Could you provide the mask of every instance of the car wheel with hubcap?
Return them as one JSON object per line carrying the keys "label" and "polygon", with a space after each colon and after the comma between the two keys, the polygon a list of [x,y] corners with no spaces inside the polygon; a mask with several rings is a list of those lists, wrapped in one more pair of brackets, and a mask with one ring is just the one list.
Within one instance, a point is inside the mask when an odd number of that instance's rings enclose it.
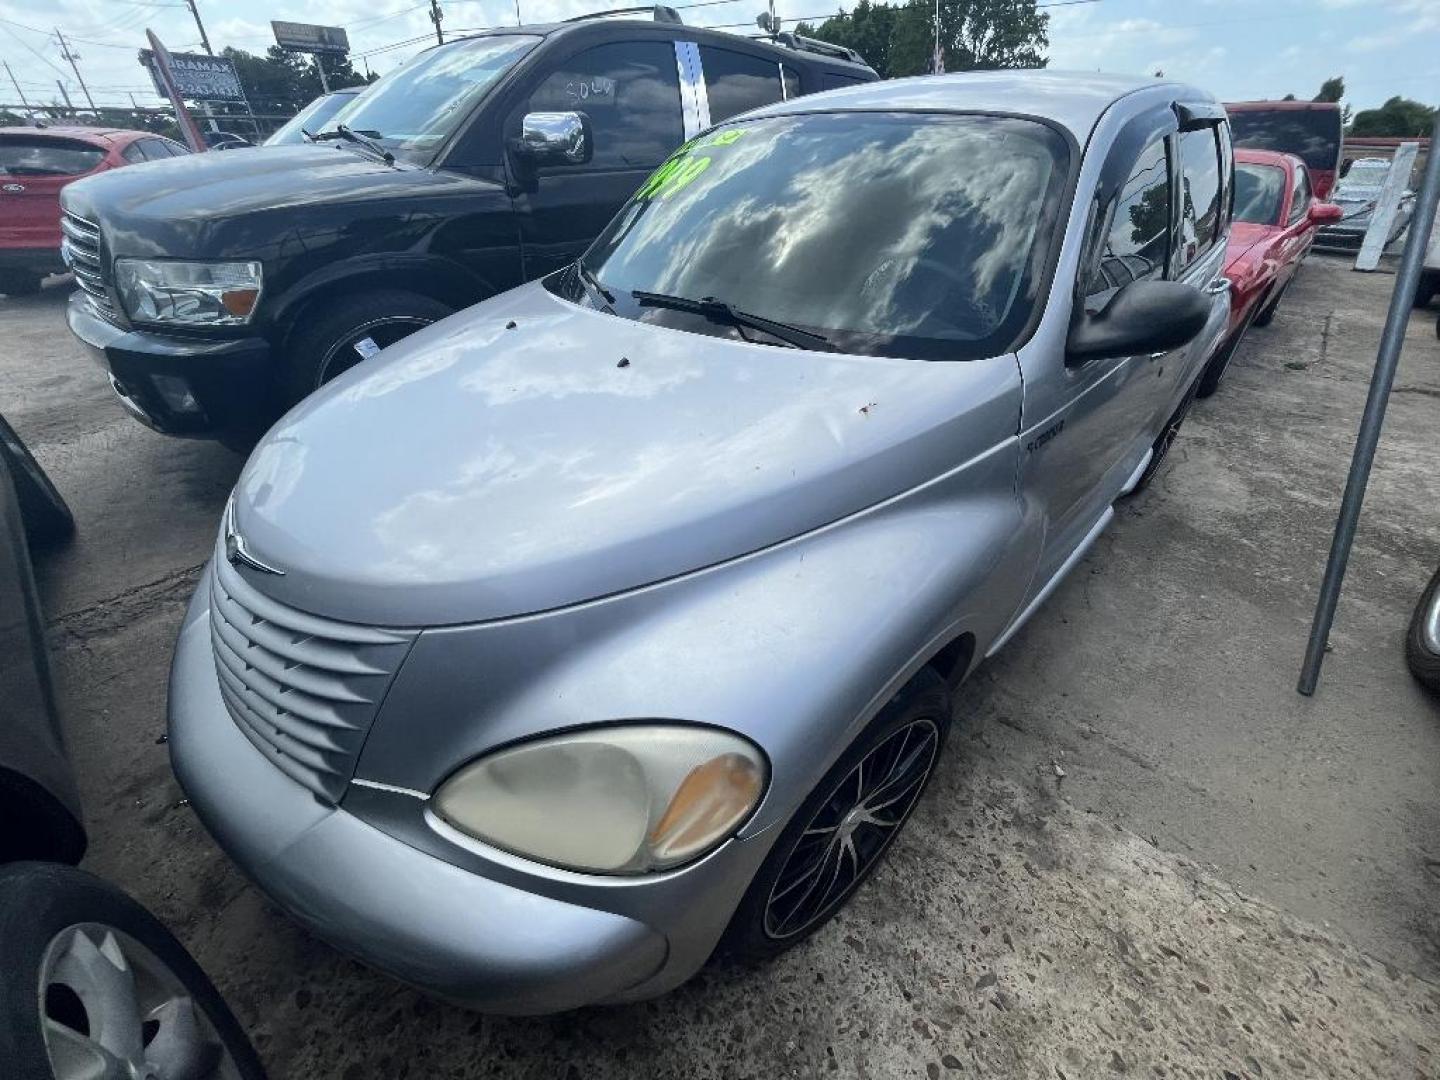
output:
{"label": "car wheel with hubcap", "polygon": [[0,1056],[7,1077],[25,1080],[265,1080],[262,1065],[232,1014],[194,960],[157,920],[118,889],[83,871],[53,863],[19,863],[0,869]]}
{"label": "car wheel with hubcap", "polygon": [[950,699],[943,678],[927,667],[902,688],[818,784],[790,820],[739,903],[718,952],[743,961],[767,960],[801,941],[833,917],[873,871],[914,810],[934,770],[950,727]]}
{"label": "car wheel with hubcap", "polygon": [[283,404],[288,407],[345,371],[413,333],[453,313],[453,308],[432,298],[401,290],[378,290],[351,296],[305,312],[294,328],[287,349],[288,358],[282,378]]}

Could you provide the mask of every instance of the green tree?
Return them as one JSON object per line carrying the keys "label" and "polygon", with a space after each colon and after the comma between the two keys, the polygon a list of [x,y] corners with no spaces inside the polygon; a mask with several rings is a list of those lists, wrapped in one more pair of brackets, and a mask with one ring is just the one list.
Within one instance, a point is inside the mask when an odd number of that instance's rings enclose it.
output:
{"label": "green tree", "polygon": [[1434,123],[1436,110],[1417,101],[1394,96],[1377,109],[1361,110],[1355,114],[1349,133],[1360,136],[1383,136],[1400,137],[1429,135]]}
{"label": "green tree", "polygon": [[[1048,43],[1048,15],[1038,9],[1035,0],[940,0],[941,42],[946,71],[1045,66],[1042,50]],[[802,23],[797,32],[853,48],[884,78],[921,74],[931,70],[934,47],[934,6],[927,0],[912,0],[896,5],[861,0],[849,17],[835,16],[814,28]]]}
{"label": "green tree", "polygon": [[1345,92],[1344,76],[1335,76],[1325,80],[1316,96],[1311,101],[1318,102],[1339,103],[1343,97]]}
{"label": "green tree", "polygon": [[[234,63],[252,109],[262,115],[280,115],[293,113],[323,92],[314,57],[282,50],[277,46],[270,46],[265,55],[259,56],[234,48],[226,48],[222,53]],[[325,57],[323,61],[330,89],[366,84],[366,77],[355,71],[348,57]]]}

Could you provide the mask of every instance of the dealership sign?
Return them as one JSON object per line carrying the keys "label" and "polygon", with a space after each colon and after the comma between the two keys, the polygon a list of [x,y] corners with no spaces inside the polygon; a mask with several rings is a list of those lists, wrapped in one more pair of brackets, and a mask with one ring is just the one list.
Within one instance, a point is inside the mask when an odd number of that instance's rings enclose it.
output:
{"label": "dealership sign", "polygon": [[287,51],[321,54],[346,55],[349,51],[348,37],[345,28],[278,21],[272,21],[271,25],[278,45]]}
{"label": "dealership sign", "polygon": [[[244,102],[245,96],[232,61],[227,58],[198,54],[169,53],[170,71],[176,87],[183,98],[196,101],[213,101]],[[163,97],[169,96],[157,67],[154,50],[146,49],[140,51],[140,60],[149,72],[157,94]]]}

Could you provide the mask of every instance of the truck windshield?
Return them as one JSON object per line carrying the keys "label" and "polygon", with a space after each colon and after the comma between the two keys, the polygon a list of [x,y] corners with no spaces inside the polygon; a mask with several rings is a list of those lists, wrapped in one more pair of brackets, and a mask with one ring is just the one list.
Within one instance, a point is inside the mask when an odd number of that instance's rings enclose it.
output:
{"label": "truck windshield", "polygon": [[540,41],[538,37],[523,35],[501,35],[466,39],[428,50],[364,91],[324,125],[327,132],[342,124],[381,143],[391,153],[418,163],[426,163],[506,71]]}
{"label": "truck windshield", "polygon": [[615,313],[705,333],[747,337],[734,318],[719,316],[727,306],[751,321],[768,319],[793,340],[798,328],[845,352],[930,359],[974,359],[1008,352],[1031,319],[1046,252],[1058,217],[1069,156],[1066,141],[1049,127],[1031,120],[978,115],[853,112],[771,117],[722,127],[684,146],[645,183],[583,257],[583,267],[616,298]]}
{"label": "truck windshield", "polygon": [[264,141],[264,146],[304,144],[307,140],[306,131],[313,135],[326,130],[331,126],[329,122],[341,109],[355,100],[356,92],[338,91],[316,98]]}

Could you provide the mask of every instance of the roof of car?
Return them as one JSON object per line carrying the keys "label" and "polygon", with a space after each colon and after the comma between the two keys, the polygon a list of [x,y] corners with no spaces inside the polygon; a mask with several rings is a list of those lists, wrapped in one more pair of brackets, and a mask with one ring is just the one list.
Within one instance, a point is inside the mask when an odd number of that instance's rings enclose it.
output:
{"label": "roof of car", "polygon": [[1039,69],[1023,69],[924,76],[860,84],[778,103],[749,115],[766,115],[833,110],[880,110],[959,111],[1027,115],[1048,119],[1069,130],[1083,145],[1102,114],[1114,103],[1132,94],[1163,88],[1176,100],[1213,101],[1210,94],[1184,84],[1149,78]]}
{"label": "roof of car", "polygon": [[127,142],[137,138],[151,136],[151,132],[123,129],[113,129],[79,126],[47,126],[42,127],[34,126],[17,126],[0,129],[0,136],[22,134],[28,137],[50,137],[93,142],[114,143]]}
{"label": "roof of car", "polygon": [[493,28],[450,40],[457,41],[480,37],[511,35],[529,35],[547,37],[559,34],[594,32],[599,28],[612,28],[619,26],[631,30],[641,27],[664,34],[677,33],[700,42],[746,44],[782,54],[799,62],[874,73],[868,64],[857,64],[845,57],[791,46],[782,41],[774,41],[762,36],[747,36],[720,29],[635,17],[614,17],[601,12],[596,14],[553,23],[539,23]]}

